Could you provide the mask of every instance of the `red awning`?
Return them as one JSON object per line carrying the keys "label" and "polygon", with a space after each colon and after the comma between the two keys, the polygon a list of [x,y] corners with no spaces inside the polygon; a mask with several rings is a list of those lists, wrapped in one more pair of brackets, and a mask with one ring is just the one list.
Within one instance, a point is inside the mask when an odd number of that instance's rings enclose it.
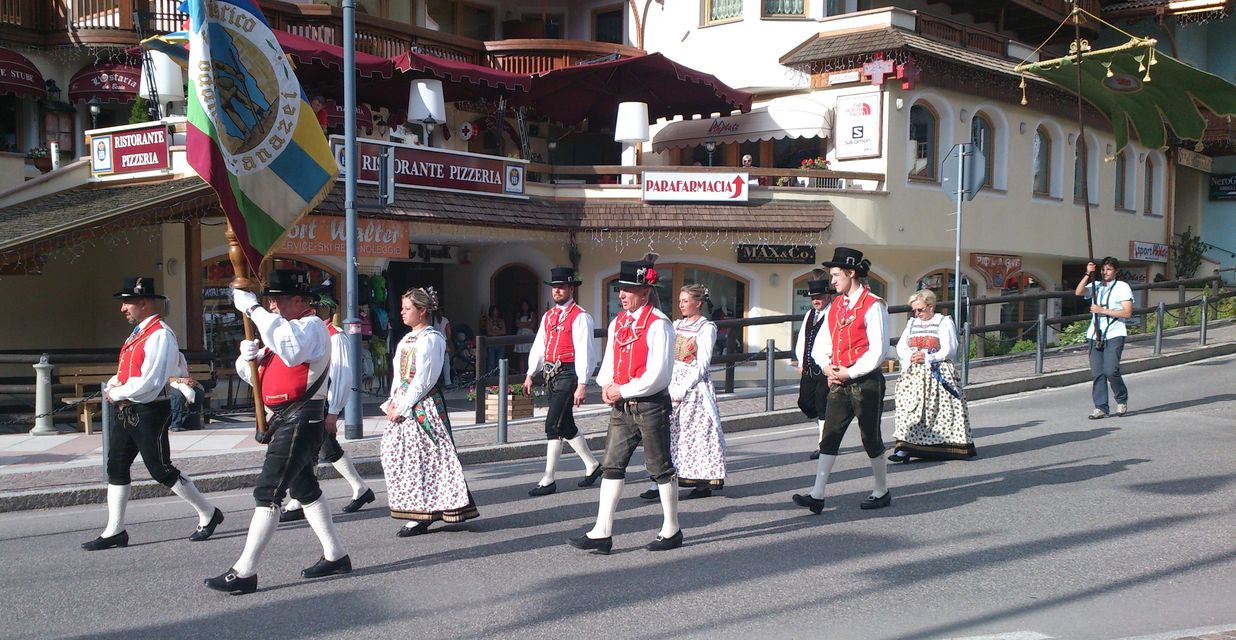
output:
{"label": "red awning", "polygon": [[[324,107],[327,113],[327,123],[329,127],[343,127],[345,120],[345,111],[342,104],[338,104],[333,100],[328,100],[324,102]],[[371,130],[373,127],[373,115],[369,108],[363,104],[358,104],[356,111],[356,125],[358,130]]]}
{"label": "red awning", "polygon": [[68,97],[71,102],[80,101],[85,102],[95,98],[103,102],[113,101],[122,103],[134,101],[139,89],[141,71],[139,67],[115,63],[96,63],[82,68],[71,78],[68,89]]}
{"label": "red awning", "polygon": [[658,52],[647,55],[557,69],[533,75],[531,93],[512,97],[514,103],[530,106],[553,119],[565,123],[576,123],[586,118],[613,124],[619,102],[635,101],[648,103],[650,119],[683,115],[720,113],[727,114],[736,109],[746,112],[750,110],[753,95],[729,87],[712,75],[693,70],[674,62]]}
{"label": "red awning", "polygon": [[19,53],[8,49],[0,48],[0,94],[11,93],[20,96],[30,96],[38,98],[46,97],[46,90],[43,77],[35,65],[28,59]]}
{"label": "red awning", "polygon": [[[302,65],[313,63],[333,67],[338,71],[343,71],[343,48],[317,41],[284,31],[275,30],[275,35],[284,51]],[[388,80],[393,77],[393,66],[390,59],[357,51],[355,55],[355,68],[361,77],[380,77]],[[297,67],[297,76],[301,76],[302,67]]]}
{"label": "red awning", "polygon": [[460,61],[408,51],[394,59],[394,67],[412,79],[435,78],[446,81],[444,88],[446,99],[450,101],[474,98],[497,94],[506,94],[514,92],[528,92],[531,85],[531,76],[513,73]]}

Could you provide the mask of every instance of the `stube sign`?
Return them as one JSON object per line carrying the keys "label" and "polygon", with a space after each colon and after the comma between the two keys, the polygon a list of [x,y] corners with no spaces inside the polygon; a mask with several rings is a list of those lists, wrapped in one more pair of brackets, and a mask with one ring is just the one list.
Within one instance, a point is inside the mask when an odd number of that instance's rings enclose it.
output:
{"label": "stube sign", "polygon": [[645,171],[643,175],[643,200],[647,202],[681,201],[702,202],[748,202],[748,174],[744,172],[663,172]]}

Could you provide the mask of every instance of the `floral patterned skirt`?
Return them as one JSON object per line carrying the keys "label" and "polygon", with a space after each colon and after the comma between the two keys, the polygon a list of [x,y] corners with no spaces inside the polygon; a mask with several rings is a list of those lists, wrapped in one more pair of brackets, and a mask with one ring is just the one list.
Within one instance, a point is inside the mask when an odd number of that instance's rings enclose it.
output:
{"label": "floral patterned skirt", "polygon": [[[670,420],[670,446],[671,458],[678,474],[680,486],[699,486],[706,485],[716,489],[723,488],[726,474],[725,453],[725,440],[711,379],[707,375],[687,391],[682,400],[674,405]],[[673,373],[674,378],[697,375],[694,368],[675,365]]]}
{"label": "floral patterned skirt", "polygon": [[388,423],[381,440],[380,457],[387,485],[388,504],[392,518],[422,521],[460,522],[480,516],[470,492],[449,429],[449,419],[441,393],[435,390],[414,407],[414,417],[398,423]]}
{"label": "floral patterned skirt", "polygon": [[894,437],[896,441],[895,448],[913,457],[940,459],[961,459],[976,456],[964,392],[953,363],[946,361],[940,363],[938,369],[940,376],[961,397],[954,397],[933,374],[930,366],[923,364],[911,364],[902,374],[897,383],[895,397],[896,412]]}

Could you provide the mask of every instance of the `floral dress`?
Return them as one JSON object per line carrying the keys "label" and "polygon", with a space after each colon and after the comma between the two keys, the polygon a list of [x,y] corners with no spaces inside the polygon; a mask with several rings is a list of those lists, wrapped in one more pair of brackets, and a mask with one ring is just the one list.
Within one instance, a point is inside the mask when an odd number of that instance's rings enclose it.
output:
{"label": "floral dress", "polygon": [[398,344],[394,358],[396,376],[388,401],[382,405],[383,411],[392,405],[403,419],[388,423],[381,439],[380,457],[386,481],[390,513],[393,518],[423,521],[461,522],[479,516],[478,511],[469,490],[451,435],[448,414],[438,381],[445,359],[445,338],[435,328],[428,327],[408,333]]}
{"label": "floral dress", "polygon": [[713,385],[708,371],[717,334],[717,327],[713,322],[701,317],[693,321],[682,319],[675,322],[675,357],[669,391],[673,405],[670,421],[670,445],[671,457],[678,474],[680,486],[697,486],[706,485],[716,489],[723,487],[726,474],[724,437]]}
{"label": "floral dress", "polygon": [[[964,392],[957,372],[950,359],[957,349],[955,325],[948,316],[937,314],[927,320],[911,319],[897,345],[902,371],[896,386],[895,448],[912,457],[943,459],[969,458],[976,455]],[[910,363],[910,355],[916,351],[926,352],[925,363]]]}

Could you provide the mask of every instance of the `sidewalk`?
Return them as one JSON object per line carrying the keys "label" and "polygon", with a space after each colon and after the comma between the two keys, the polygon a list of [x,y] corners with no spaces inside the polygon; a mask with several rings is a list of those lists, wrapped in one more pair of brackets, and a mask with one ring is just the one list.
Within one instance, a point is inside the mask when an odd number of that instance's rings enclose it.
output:
{"label": "sidewalk", "polygon": [[[69,433],[55,436],[0,435],[0,511],[100,502],[103,494],[102,435]],[[249,486],[262,460],[265,448],[252,438],[254,428],[252,420],[232,422],[212,421],[208,429],[170,434],[172,459],[183,472],[194,477],[202,490],[215,491]],[[1043,375],[1035,375],[1033,353],[988,359],[971,367],[967,397],[974,400],[1089,381],[1088,356],[1084,347],[1051,350],[1045,357]],[[511,421],[508,426],[508,444],[497,444],[495,423],[476,425],[471,405],[458,391],[448,402],[455,438],[462,460],[466,463],[531,457],[543,453],[545,407],[537,408],[533,418]],[[1198,347],[1197,329],[1175,330],[1163,339],[1163,357],[1153,357],[1153,336],[1137,336],[1126,345],[1121,368],[1127,373],[1236,353],[1236,323],[1224,321],[1209,326],[1207,347]],[[797,397],[796,380],[779,380],[773,412],[766,412],[764,389],[743,389],[719,396],[719,405],[727,433],[804,422],[795,405]],[[364,474],[381,475],[377,459],[384,420],[377,408],[378,399],[366,398],[363,439],[342,442]],[[602,448],[608,409],[599,402],[599,393],[594,389],[584,407],[576,411],[577,423],[595,450]],[[134,497],[162,495],[162,488],[147,480],[134,482]],[[885,410],[891,410],[893,391],[890,386]],[[325,466],[318,471],[325,476],[333,476],[333,470]],[[143,478],[145,471],[138,466],[134,478]],[[1136,411],[1136,389],[1132,409]]]}

